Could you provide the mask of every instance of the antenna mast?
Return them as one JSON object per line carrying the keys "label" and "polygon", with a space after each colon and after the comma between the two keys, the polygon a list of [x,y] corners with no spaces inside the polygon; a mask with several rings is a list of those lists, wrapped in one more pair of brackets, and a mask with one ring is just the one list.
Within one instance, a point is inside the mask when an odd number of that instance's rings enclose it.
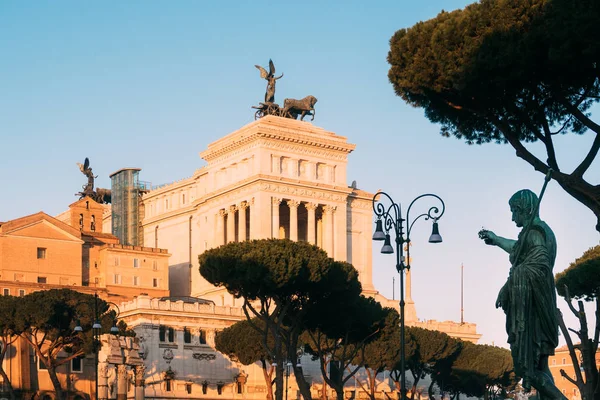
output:
{"label": "antenna mast", "polygon": [[464,283],[464,266],[461,262],[461,325],[464,324],[464,293],[463,289]]}

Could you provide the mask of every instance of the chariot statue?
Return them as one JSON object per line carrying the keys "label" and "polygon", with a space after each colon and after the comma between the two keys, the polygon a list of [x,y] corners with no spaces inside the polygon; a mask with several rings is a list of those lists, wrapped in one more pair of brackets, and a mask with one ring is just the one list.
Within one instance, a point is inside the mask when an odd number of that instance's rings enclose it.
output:
{"label": "chariot statue", "polygon": [[81,199],[87,196],[91,197],[93,199],[100,204],[105,203],[111,203],[111,190],[102,188],[94,189],[95,178],[98,176],[94,176],[92,169],[90,165],[89,159],[86,157],[83,164],[77,163],[80,170],[88,179],[87,184],[82,186],[82,191],[75,194],[77,196]]}
{"label": "chariot statue", "polygon": [[318,100],[313,96],[309,95],[304,98],[299,100],[288,98],[284,99],[284,106],[280,107],[275,101],[275,95],[276,81],[283,77],[283,73],[279,76],[275,76],[276,70],[273,62],[270,58],[269,63],[269,71],[258,65],[254,66],[259,69],[261,78],[267,80],[267,84],[264,102],[260,102],[258,106],[251,107],[256,109],[255,116],[255,120],[268,115],[278,116],[293,119],[300,117],[300,121],[307,115],[313,116],[311,120],[314,120],[315,111],[314,106]]}

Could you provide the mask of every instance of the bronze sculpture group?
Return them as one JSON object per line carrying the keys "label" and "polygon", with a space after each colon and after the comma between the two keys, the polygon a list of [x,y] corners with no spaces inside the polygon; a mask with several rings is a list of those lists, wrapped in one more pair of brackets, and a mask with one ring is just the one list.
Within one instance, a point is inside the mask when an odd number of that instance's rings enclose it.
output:
{"label": "bronze sculpture group", "polygon": [[548,364],[548,359],[558,344],[558,313],[553,271],[557,247],[554,233],[546,223],[539,218],[539,204],[550,176],[548,175],[539,198],[531,190],[520,190],[511,197],[509,201],[513,222],[522,229],[517,240],[501,237],[488,230],[481,230],[478,235],[486,244],[497,246],[509,253],[511,267],[507,281],[500,291],[496,303],[496,308],[502,308],[506,315],[506,329],[516,375],[523,379],[522,386],[528,393],[532,387],[536,389],[540,398],[562,400],[567,399],[555,385]]}
{"label": "bronze sculpture group", "polygon": [[281,108],[275,101],[275,93],[276,81],[283,77],[283,73],[277,77],[275,75],[275,67],[273,62],[269,59],[269,71],[258,65],[254,65],[260,72],[260,76],[267,81],[267,85],[264,100],[265,101],[258,104],[260,105],[251,107],[256,109],[255,115],[255,119],[261,118],[268,115],[272,115],[277,116],[294,119],[300,118],[301,121],[307,115],[311,115],[314,121],[315,111],[314,107],[317,101],[315,97],[311,95],[299,100],[288,98],[284,99],[284,104]]}
{"label": "bronze sculpture group", "polygon": [[92,169],[90,166],[89,160],[86,156],[84,163],[85,164],[77,163],[81,172],[88,178],[87,184],[82,186],[82,191],[75,194],[81,199],[87,196],[92,198],[95,201],[101,204],[104,203],[111,203],[111,189],[106,189],[100,188],[94,189],[94,182],[97,177],[93,175]]}

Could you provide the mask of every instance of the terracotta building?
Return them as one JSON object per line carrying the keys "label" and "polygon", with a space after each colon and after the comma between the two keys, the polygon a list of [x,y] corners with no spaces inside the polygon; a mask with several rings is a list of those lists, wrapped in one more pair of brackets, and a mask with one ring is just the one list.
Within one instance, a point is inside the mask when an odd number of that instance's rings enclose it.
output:
{"label": "terracotta building", "polygon": [[[116,237],[103,231],[103,219],[107,208],[88,197],[84,198],[70,205],[68,210],[55,218],[42,212],[0,223],[0,295],[24,296],[34,291],[67,288],[90,294],[97,293],[101,298],[117,303],[132,299],[144,293],[157,297],[168,296],[168,252],[163,249],[121,245]],[[3,365],[13,387],[25,399],[37,394],[39,399],[54,399],[53,385],[45,368],[24,340],[18,340],[8,349]],[[79,359],[75,359],[61,366],[57,370],[62,386],[70,393],[73,399],[89,399],[94,392],[95,365],[93,355]],[[0,393],[5,388],[0,377]]]}
{"label": "terracotta building", "polygon": [[79,229],[83,243],[81,253],[81,281],[83,286],[101,290],[107,294],[107,299],[114,301],[129,300],[142,293],[158,297],[169,296],[168,272],[169,255],[166,249],[152,248],[120,244],[117,237],[108,232],[104,232],[104,225],[102,221],[106,206],[99,204],[89,197],[85,197],[70,205],[68,210],[56,217],[76,229]]}
{"label": "terracotta building", "polygon": [[[556,385],[566,397],[572,400],[581,400],[581,394],[578,388],[561,375],[561,369],[571,378],[575,379],[575,371],[569,351],[568,347],[566,345],[556,349],[554,356],[549,357],[549,367]],[[600,368],[600,354],[596,353],[596,366]],[[580,355],[578,351],[576,351],[579,360],[580,359]],[[578,364],[575,368],[581,368]]]}

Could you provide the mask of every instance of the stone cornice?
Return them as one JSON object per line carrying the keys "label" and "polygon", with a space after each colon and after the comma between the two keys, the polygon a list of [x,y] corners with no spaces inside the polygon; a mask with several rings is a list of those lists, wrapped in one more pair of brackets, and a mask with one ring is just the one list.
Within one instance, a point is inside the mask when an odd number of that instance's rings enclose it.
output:
{"label": "stone cornice", "polygon": [[281,146],[283,141],[287,144],[286,150],[299,151],[309,151],[326,150],[330,155],[334,155],[338,158],[343,158],[355,148],[354,144],[348,143],[346,138],[304,122],[275,117],[267,117],[249,124],[217,141],[210,144],[206,150],[199,154],[204,159],[211,164],[228,153],[241,150],[245,151],[257,145],[267,146],[277,143]]}
{"label": "stone cornice", "polygon": [[352,189],[345,187],[337,187],[329,185],[317,186],[314,183],[291,180],[276,179],[273,177],[262,175],[256,175],[255,177],[242,181],[218,191],[206,195],[201,202],[207,205],[214,203],[229,205],[225,203],[227,200],[236,201],[245,194],[256,193],[264,191],[279,195],[281,197],[287,195],[312,199],[319,203],[319,200],[338,202],[346,202],[347,197]]}

